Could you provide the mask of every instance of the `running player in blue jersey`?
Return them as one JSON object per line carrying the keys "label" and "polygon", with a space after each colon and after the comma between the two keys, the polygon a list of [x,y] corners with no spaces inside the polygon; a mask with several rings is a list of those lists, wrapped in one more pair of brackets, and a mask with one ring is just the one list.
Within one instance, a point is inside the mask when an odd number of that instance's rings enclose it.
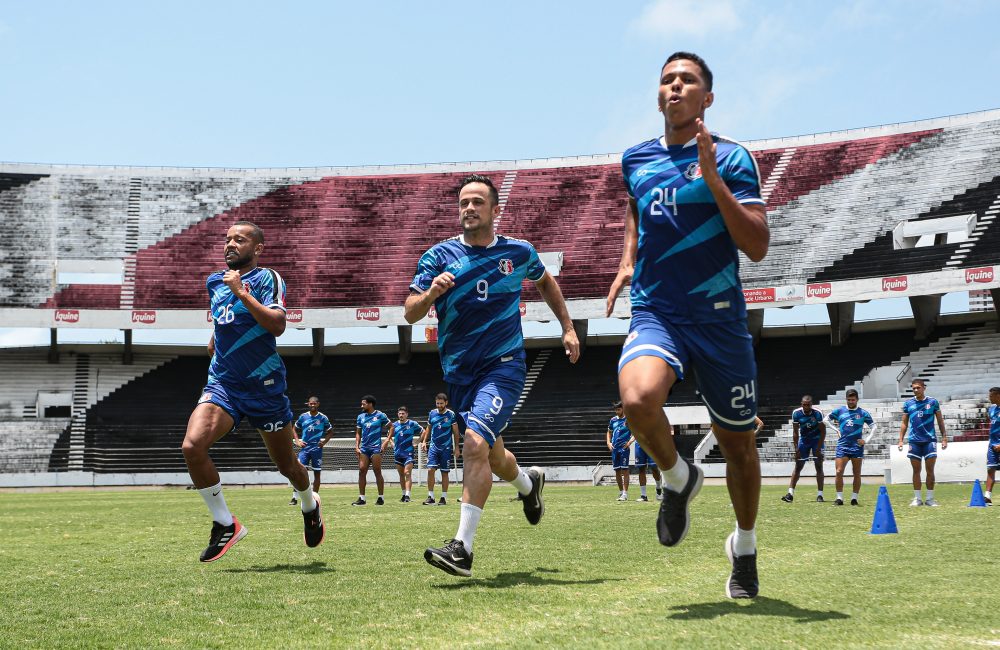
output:
{"label": "running player in blue jersey", "polygon": [[[293,433],[295,446],[299,448],[298,461],[309,470],[313,470],[314,476],[313,489],[317,494],[320,490],[323,453],[323,447],[328,443],[333,431],[332,425],[327,417],[319,411],[320,402],[317,396],[310,396],[307,402],[308,412],[301,414],[294,424]],[[295,505],[298,499],[294,493],[290,505]]]}
{"label": "running player in blue jersey", "polygon": [[628,426],[621,400],[613,404],[615,415],[610,419],[606,435],[606,442],[612,458],[612,466],[615,472],[616,482],[619,492],[618,501],[628,501],[628,491],[630,480],[629,447],[634,440]]}
{"label": "running player in blue jersey", "polygon": [[464,179],[459,190],[458,205],[462,235],[436,244],[422,255],[405,304],[405,319],[411,324],[423,318],[434,305],[439,323],[438,343],[444,376],[464,441],[464,485],[458,533],[443,548],[427,548],[424,557],[429,563],[455,575],[471,576],[473,538],[492,486],[492,473],[511,483],[520,494],[525,515],[531,525],[539,523],[544,511],[542,496],[544,473],[536,467],[523,472],[513,454],[504,447],[502,435],[525,384],[526,368],[519,306],[523,280],[532,281],[562,327],[562,341],[570,361],[576,363],[580,353],[579,342],[557,281],[546,270],[532,244],[494,233],[494,221],[502,213],[497,190],[488,176],[473,175]]}
{"label": "running player in blue jersey", "polygon": [[782,497],[782,501],[793,502],[794,491],[802,470],[808,460],[812,457],[815,466],[817,486],[816,502],[824,502],[823,490],[824,486],[823,453],[826,434],[826,427],[823,413],[818,409],[813,408],[811,395],[804,395],[801,399],[801,407],[792,412],[793,444],[795,459],[795,466],[788,489],[787,494]]}
{"label": "running player in blue jersey", "polygon": [[996,470],[1000,468],[1000,387],[993,387],[989,389],[990,405],[987,410],[989,422],[989,438],[987,450],[987,471],[986,488],[984,494],[984,498],[987,505],[992,505],[991,494],[995,479]]}
{"label": "running player in blue jersey", "polygon": [[305,525],[304,535],[306,546],[315,547],[323,541],[325,530],[318,497],[311,488],[307,471],[296,459],[292,449],[292,411],[286,393],[285,367],[276,350],[276,337],[285,331],[285,285],[276,272],[256,265],[264,249],[264,235],[260,228],[250,222],[238,221],[227,231],[224,249],[225,262],[229,270],[212,273],[206,281],[215,331],[208,345],[212,356],[207,383],[187,425],[182,451],[192,480],[212,514],[213,524],[209,544],[199,557],[202,562],[216,561],[246,535],[247,530],[230,512],[222,492],[221,478],[208,453],[212,445],[236,427],[244,416],[259,432],[277,468],[297,490]]}
{"label": "running player in blue jersey", "polygon": [[701,488],[704,472],[678,455],[663,408],[673,384],[692,374],[711,416],[713,430],[727,462],[727,483],[737,519],[736,531],[724,543],[733,568],[726,585],[727,596],[752,599],[758,592],[755,525],[760,494],[760,467],[753,433],[756,410],[756,367],[739,274],[739,250],[756,263],[768,253],[769,231],[756,161],[742,145],[707,130],[704,113],[713,104],[712,73],[699,56],[681,51],[669,56],[659,75],[658,106],[664,117],[664,135],[632,147],[623,154],[622,169],[628,195],[622,260],[607,297],[607,316],[612,314],[618,294],[631,282],[631,325],[618,366],[620,391],[633,435],[656,462],[664,478],[664,496],[656,524],[661,544],[672,546],[682,541],[689,528],[689,504]]}
{"label": "running player in blue jersey", "polygon": [[[934,470],[937,454],[936,445],[935,420],[940,430],[942,450],[947,448],[947,436],[939,402],[934,398],[925,396],[926,385],[923,379],[918,378],[910,382],[914,397],[904,402],[898,450],[902,451],[907,429],[909,429],[909,449],[908,454],[913,472],[914,497],[909,506],[918,506],[923,505],[935,507],[940,506],[934,498],[935,477]],[[921,467],[922,461],[926,468],[926,500],[921,500]]]}
{"label": "running player in blue jersey", "polygon": [[656,488],[656,500],[662,499],[661,480],[661,474],[654,460],[644,450],[636,441],[635,446],[635,465],[640,487],[640,495],[636,500],[642,502],[648,502],[647,491],[647,480],[646,471],[648,467],[653,477]]}
{"label": "running player in blue jersey", "polygon": [[394,460],[398,472],[402,495],[400,501],[405,503],[411,501],[413,454],[413,438],[421,432],[422,428],[416,421],[409,419],[408,407],[400,406],[397,410],[397,421],[392,423],[389,434],[382,446],[383,453],[391,444],[394,449]]}
{"label": "running player in blue jersey", "polygon": [[421,432],[420,445],[421,449],[427,452],[427,478],[428,496],[422,505],[435,505],[434,490],[436,470],[440,469],[442,490],[438,505],[446,505],[452,459],[460,457],[461,453],[457,416],[448,406],[448,396],[444,393],[439,393],[435,398],[435,409],[429,412],[427,427]]}
{"label": "running player in blue jersey", "polygon": [[366,506],[366,496],[367,474],[370,466],[374,472],[377,484],[378,496],[375,505],[384,505],[384,480],[381,470],[381,455],[383,448],[383,434],[390,428],[390,419],[382,412],[375,409],[376,401],[375,397],[369,394],[364,396],[361,401],[362,412],[356,418],[356,446],[355,451],[359,461],[359,498],[350,505],[357,506]]}
{"label": "running player in blue jersey", "polygon": [[858,405],[858,390],[848,389],[845,396],[847,405],[835,408],[827,418],[838,429],[839,435],[837,443],[835,463],[836,477],[835,481],[836,495],[834,506],[844,506],[843,490],[844,474],[848,459],[851,463],[853,472],[853,489],[851,499],[851,506],[859,506],[858,499],[861,483],[861,470],[864,453],[863,448],[866,443],[863,433],[864,427],[868,425],[870,432],[869,439],[874,433],[876,426],[870,413]]}

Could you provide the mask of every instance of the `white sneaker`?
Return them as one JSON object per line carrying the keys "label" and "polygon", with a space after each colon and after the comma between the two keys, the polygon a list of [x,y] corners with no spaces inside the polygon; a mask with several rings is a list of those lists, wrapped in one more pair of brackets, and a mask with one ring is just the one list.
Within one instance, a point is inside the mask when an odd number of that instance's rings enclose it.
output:
{"label": "white sneaker", "polygon": [[920,498],[916,497],[908,504],[912,507],[924,505]]}
{"label": "white sneaker", "polygon": [[925,506],[935,507],[939,507],[941,505],[933,498],[928,498],[924,503]]}
{"label": "white sneaker", "polygon": [[627,495],[623,494],[622,494],[618,497],[617,501],[622,502],[628,501],[628,499]]}

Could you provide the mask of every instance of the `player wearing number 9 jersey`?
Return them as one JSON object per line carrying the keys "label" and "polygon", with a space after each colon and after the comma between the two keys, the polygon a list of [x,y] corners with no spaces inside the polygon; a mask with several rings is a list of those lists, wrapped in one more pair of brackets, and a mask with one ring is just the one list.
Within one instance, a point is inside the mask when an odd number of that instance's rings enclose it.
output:
{"label": "player wearing number 9 jersey", "polygon": [[523,472],[512,454],[504,448],[502,436],[524,385],[526,373],[519,307],[523,280],[532,280],[563,328],[563,344],[572,363],[579,357],[579,343],[558,284],[545,269],[531,243],[495,234],[493,225],[501,210],[497,190],[488,176],[473,175],[464,179],[459,190],[459,218],[463,234],[435,245],[421,256],[405,307],[405,319],[411,324],[423,318],[434,305],[438,320],[438,345],[451,405],[455,411],[460,432],[465,436],[463,496],[458,533],[442,548],[427,548],[424,558],[433,565],[455,575],[471,576],[473,537],[492,485],[492,473],[513,484],[522,498],[525,515],[530,523],[537,524],[543,514],[542,491],[545,475],[535,467]]}
{"label": "player wearing number 9 jersey", "polygon": [[686,536],[689,524],[688,506],[704,480],[701,469],[678,456],[663,408],[673,384],[692,374],[712,421],[712,427],[728,465],[727,482],[737,518],[737,528],[726,542],[726,550],[734,569],[725,591],[732,598],[753,598],[757,593],[755,521],[759,502],[760,469],[753,432],[756,419],[756,367],[739,275],[739,250],[756,263],[767,254],[769,235],[757,166],[751,154],[740,144],[709,131],[703,122],[706,109],[713,105],[712,74],[704,60],[692,53],[678,52],[668,57],[659,74],[658,107],[664,118],[664,135],[633,146],[622,155],[622,171],[627,195],[624,247],[619,271],[609,291],[606,314],[611,315],[619,292],[631,282],[631,326],[618,364],[620,393],[634,437],[660,468],[666,487],[656,526],[661,544],[674,546]]}

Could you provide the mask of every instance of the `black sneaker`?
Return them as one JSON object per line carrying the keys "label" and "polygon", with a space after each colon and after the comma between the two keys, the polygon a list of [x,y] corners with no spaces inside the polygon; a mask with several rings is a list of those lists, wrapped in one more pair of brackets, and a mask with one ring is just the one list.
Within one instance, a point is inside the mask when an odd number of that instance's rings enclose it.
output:
{"label": "black sneaker", "polygon": [[403,502],[407,503],[411,502],[411,498],[409,495],[405,495],[402,499]]}
{"label": "black sneaker", "polygon": [[526,495],[520,495],[525,516],[528,522],[532,525],[537,525],[544,514],[544,503],[542,497],[542,493],[545,482],[545,475],[543,470],[538,467],[532,467],[525,471],[532,483],[531,491]]}
{"label": "black sneaker", "polygon": [[649,501],[648,497],[644,495],[640,495],[636,500],[638,502],[647,502]]}
{"label": "black sneaker", "polygon": [[462,541],[453,539],[446,542],[444,547],[438,548],[429,548],[425,550],[424,557],[428,563],[452,575],[470,577],[473,558],[473,554],[467,552]]}
{"label": "black sneaker", "polygon": [[759,591],[759,584],[756,564],[757,554],[735,556],[732,549],[735,533],[731,533],[726,541],[726,553],[732,567],[732,572],[726,583],[726,597],[737,599],[744,599],[755,598]]}
{"label": "black sneaker", "polygon": [[447,503],[446,498],[442,496],[439,500],[438,499],[437,505],[442,506],[447,505]]}
{"label": "black sneaker", "polygon": [[213,522],[209,545],[200,555],[200,562],[212,562],[221,558],[231,548],[247,534],[247,529],[241,525],[234,516],[232,525],[224,526],[217,522]]}
{"label": "black sneaker", "polygon": [[824,497],[821,495],[817,495],[816,500],[816,502],[822,503],[825,502]]}
{"label": "black sneaker", "polygon": [[840,498],[836,498],[838,499],[835,499],[834,504],[836,506],[842,506],[844,505],[844,501]]}
{"label": "black sneaker", "polygon": [[325,537],[325,526],[321,515],[319,495],[314,493],[314,498],[316,502],[316,507],[313,511],[303,513],[304,523],[304,538],[305,544],[312,549],[322,543]]}
{"label": "black sneaker", "polygon": [[382,495],[378,496],[375,502],[375,505],[380,506],[386,504]]}
{"label": "black sneaker", "polygon": [[858,500],[852,498],[851,501],[851,505],[854,506],[859,506]]}
{"label": "black sneaker", "polygon": [[657,530],[660,543],[667,546],[673,546],[682,541],[687,534],[690,522],[688,509],[691,501],[699,492],[703,482],[704,475],[702,470],[697,466],[678,456],[678,462],[688,463],[689,477],[685,486],[679,493],[664,487],[664,497],[659,510],[657,521]]}
{"label": "black sneaker", "polygon": [[990,497],[985,497],[984,495],[984,503],[988,506],[992,506],[992,502]]}
{"label": "black sneaker", "polygon": [[289,506],[293,506],[298,505],[298,501],[296,497],[294,495],[290,500],[288,504]]}
{"label": "black sneaker", "polygon": [[402,503],[405,503],[406,501],[406,496],[404,495],[402,495],[399,501]]}
{"label": "black sneaker", "polygon": [[428,496],[422,503],[422,505],[435,505],[436,503],[435,499],[431,496]]}
{"label": "black sneaker", "polygon": [[789,503],[793,502],[793,496],[791,493],[787,493],[780,498],[784,502]]}
{"label": "black sneaker", "polygon": [[350,504],[353,506],[363,506],[367,505],[366,500],[362,499],[360,497]]}

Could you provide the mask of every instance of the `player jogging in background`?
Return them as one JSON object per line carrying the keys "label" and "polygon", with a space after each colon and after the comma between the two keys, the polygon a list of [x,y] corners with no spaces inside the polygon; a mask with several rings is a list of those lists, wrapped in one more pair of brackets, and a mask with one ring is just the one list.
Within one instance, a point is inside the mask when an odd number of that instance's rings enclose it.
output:
{"label": "player jogging in background", "polygon": [[[935,507],[940,506],[934,498],[935,477],[934,470],[937,458],[935,420],[941,433],[941,448],[946,450],[948,442],[943,417],[938,400],[925,396],[926,385],[924,379],[914,379],[910,386],[915,396],[904,402],[898,449],[902,451],[907,429],[909,429],[909,447],[908,454],[913,472],[914,499],[910,503],[910,507],[923,505]],[[926,500],[921,499],[921,463],[926,467]]]}
{"label": "player jogging in background", "polygon": [[[427,425],[421,433],[420,443],[421,449],[427,452],[427,481],[428,495],[422,505],[446,505],[452,459],[461,456],[458,424],[456,415],[448,406],[448,396],[440,392],[435,399],[435,409],[429,412]],[[439,502],[435,502],[434,494],[435,476],[436,470],[440,470],[442,491]]]}
{"label": "player jogging in background", "polygon": [[394,449],[394,461],[398,472],[402,495],[400,501],[405,503],[411,501],[413,454],[414,447],[413,438],[421,432],[422,428],[416,421],[409,419],[408,407],[400,406],[397,410],[397,421],[392,423],[388,436],[382,446],[383,453],[391,444]]}
{"label": "player jogging in background", "polygon": [[304,521],[304,539],[307,546],[316,547],[324,540],[325,530],[318,497],[311,488],[307,471],[296,459],[293,451],[292,414],[290,403],[285,394],[286,382],[285,367],[276,350],[276,337],[285,331],[285,284],[277,273],[256,264],[264,249],[264,235],[261,229],[250,222],[240,221],[228,229],[223,253],[228,270],[211,274],[206,282],[214,328],[208,347],[212,356],[207,383],[188,421],[182,450],[192,481],[211,512],[213,523],[209,544],[199,557],[202,562],[216,561],[246,535],[247,530],[231,513],[226,503],[219,474],[209,455],[210,446],[237,427],[244,415],[260,434],[276,467],[296,488]]}
{"label": "player jogging in background", "polygon": [[804,395],[801,399],[801,406],[793,411],[792,415],[793,439],[795,466],[789,485],[787,493],[781,499],[786,502],[791,503],[794,497],[794,490],[800,477],[801,471],[811,457],[815,465],[817,488],[816,502],[824,502],[823,487],[824,489],[823,452],[826,434],[826,427],[823,413],[818,409],[813,408],[811,395]]}
{"label": "player jogging in background", "polygon": [[656,500],[662,499],[661,484],[661,474],[654,460],[644,451],[637,441],[635,444],[635,465],[640,487],[640,495],[636,500],[642,502],[648,502],[647,491],[647,482],[646,471],[648,467],[654,479],[656,490]]}
{"label": "player jogging in background", "polygon": [[366,506],[366,495],[367,475],[369,467],[373,469],[376,479],[378,494],[375,505],[384,505],[384,480],[381,470],[381,455],[383,448],[383,433],[390,427],[390,419],[382,412],[375,409],[376,398],[370,394],[362,397],[361,404],[362,411],[356,418],[356,446],[355,451],[358,457],[359,465],[359,496],[357,500],[352,502],[351,506]]}
{"label": "player jogging in background", "polygon": [[634,439],[628,427],[621,401],[617,401],[613,404],[615,415],[610,419],[606,435],[606,442],[612,458],[612,466],[615,472],[616,482],[619,492],[618,501],[628,501],[628,491],[630,479],[629,446]]}
{"label": "player jogging in background", "polygon": [[442,548],[428,548],[423,556],[429,563],[451,574],[471,576],[474,535],[492,487],[493,473],[513,485],[521,497],[524,513],[530,524],[538,524],[545,510],[542,497],[545,475],[538,467],[523,471],[512,453],[505,449],[502,436],[526,381],[526,364],[519,306],[523,280],[532,281],[562,327],[562,341],[571,363],[579,359],[579,342],[558,284],[546,270],[532,244],[494,233],[494,221],[501,213],[498,193],[490,178],[474,174],[461,182],[457,205],[462,234],[434,245],[421,256],[405,305],[405,319],[412,324],[423,318],[434,305],[439,323],[438,344],[445,381],[464,441],[463,445],[464,485],[458,532]]}
{"label": "player jogging in background", "polygon": [[853,388],[846,391],[846,406],[837,407],[829,414],[828,419],[839,431],[835,461],[836,477],[835,481],[836,493],[835,506],[844,506],[843,490],[844,474],[848,459],[851,463],[853,474],[853,489],[851,499],[851,506],[859,506],[858,500],[861,483],[861,470],[864,453],[863,448],[866,443],[863,432],[865,426],[869,426],[872,436],[876,428],[874,421],[869,412],[858,406],[859,392]]}
{"label": "player jogging in background", "polygon": [[987,505],[992,505],[991,494],[995,481],[996,470],[1000,468],[1000,387],[991,387],[989,391],[989,399],[990,405],[987,410],[989,425],[989,438],[987,452],[987,475],[984,498]]}
{"label": "player jogging in background", "polygon": [[[307,402],[309,410],[299,416],[294,425],[293,431],[295,447],[299,448],[298,461],[309,470],[314,472],[313,492],[320,492],[323,452],[323,447],[328,443],[333,431],[332,425],[327,417],[319,411],[320,402],[317,396],[310,396]],[[298,499],[294,492],[289,505],[295,505]]]}
{"label": "player jogging in background", "polygon": [[622,169],[628,197],[621,264],[608,294],[606,312],[610,318],[618,294],[631,282],[631,324],[618,365],[620,393],[632,433],[661,470],[664,492],[657,522],[658,540],[667,547],[681,543],[689,529],[689,504],[702,486],[703,470],[678,455],[663,408],[674,383],[692,375],[712,420],[712,428],[726,461],[728,489],[736,514],[736,530],[725,540],[725,551],[733,568],[725,588],[729,598],[754,598],[758,592],[756,525],[761,477],[754,432],[757,407],[756,365],[739,274],[739,250],[755,263],[763,259],[768,250],[769,232],[756,161],[744,146],[707,130],[703,116],[714,100],[712,74],[704,60],[694,54],[680,51],[669,56],[659,72],[658,106],[664,117],[664,135],[633,146],[622,155]]}

